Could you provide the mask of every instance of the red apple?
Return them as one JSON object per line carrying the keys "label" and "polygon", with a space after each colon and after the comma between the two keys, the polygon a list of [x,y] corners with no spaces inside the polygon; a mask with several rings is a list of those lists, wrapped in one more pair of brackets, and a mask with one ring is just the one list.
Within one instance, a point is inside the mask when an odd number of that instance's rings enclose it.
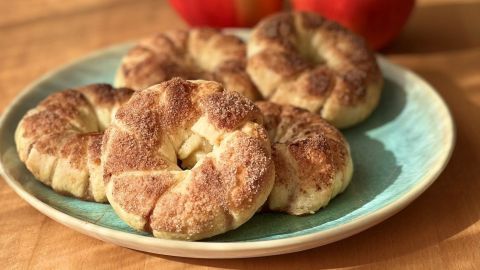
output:
{"label": "red apple", "polygon": [[264,0],[260,1],[254,0],[169,0],[172,7],[192,26],[230,27],[249,27],[254,25],[263,17],[281,10],[283,2],[282,0]]}
{"label": "red apple", "polygon": [[338,22],[366,39],[372,48],[379,49],[384,47],[397,36],[405,24],[414,6],[415,0],[292,0],[293,8],[297,10],[312,11],[317,13],[325,17]]}

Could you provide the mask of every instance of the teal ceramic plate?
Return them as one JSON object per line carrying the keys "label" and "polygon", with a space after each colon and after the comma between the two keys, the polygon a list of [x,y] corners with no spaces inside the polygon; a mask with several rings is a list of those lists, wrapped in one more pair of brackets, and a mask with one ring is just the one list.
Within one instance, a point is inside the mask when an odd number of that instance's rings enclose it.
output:
{"label": "teal ceramic plate", "polygon": [[25,112],[51,93],[63,89],[98,82],[112,82],[121,57],[131,45],[126,44],[106,49],[50,73],[31,85],[5,110],[0,126],[0,158],[4,179],[21,197],[41,212],[55,220],[85,234],[126,247],[154,253],[188,257],[219,258],[250,257],[287,253],[306,249],[325,244],[353,235],[378,223],[399,211],[417,197],[435,180],[447,163],[454,144],[454,130],[452,118],[445,104],[432,87],[414,74],[379,57],[379,62],[386,81],[380,105],[369,119],[358,126],[344,131],[352,149],[355,170],[352,182],[346,191],[332,201],[328,207],[313,215],[298,217],[275,213],[259,213],[238,229],[201,242],[186,242],[171,240],[156,239],[146,234],[133,231],[117,217],[109,205],[82,201],[57,194],[34,179],[19,160],[14,143],[14,131],[18,122]]}

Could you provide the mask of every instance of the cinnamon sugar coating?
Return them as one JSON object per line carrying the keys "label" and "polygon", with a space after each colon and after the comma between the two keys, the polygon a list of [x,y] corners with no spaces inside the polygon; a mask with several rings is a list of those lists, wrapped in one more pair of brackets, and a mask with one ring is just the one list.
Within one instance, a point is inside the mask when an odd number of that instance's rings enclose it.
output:
{"label": "cinnamon sugar coating", "polygon": [[105,192],[100,169],[101,144],[104,128],[109,125],[110,119],[119,106],[129,99],[133,91],[125,88],[115,89],[105,84],[95,84],[75,89],[70,89],[55,93],[47,97],[34,108],[27,112],[18,125],[15,135],[15,140],[20,159],[24,162],[28,170],[40,181],[52,187],[55,191],[86,200],[101,202],[106,202]]}
{"label": "cinnamon sugar coating", "polygon": [[353,167],[349,147],[347,142],[339,131],[319,116],[302,109],[287,105],[280,105],[269,102],[256,102],[258,106],[264,115],[265,126],[269,134],[272,145],[272,155],[275,165],[275,184],[268,200],[267,206],[270,210],[284,212],[295,215],[311,214],[326,206],[330,200],[345,189],[349,184],[352,174]]}
{"label": "cinnamon sugar coating", "polygon": [[117,73],[115,86],[125,86],[138,90],[177,77],[188,79],[214,80],[223,84],[227,90],[236,91],[253,100],[257,99],[257,91],[246,72],[246,46],[242,40],[232,35],[224,34],[217,30],[206,28],[198,28],[189,30],[172,30],[157,34],[141,41],[126,54]]}
{"label": "cinnamon sugar coating", "polygon": [[374,55],[362,39],[336,23],[325,19],[312,13],[298,12],[290,12],[273,15],[262,20],[254,29],[248,44],[248,58],[247,71],[258,88],[264,98],[276,103],[293,105],[319,114],[325,119],[337,127],[343,128],[353,125],[365,119],[377,105],[383,83],[382,77]]}
{"label": "cinnamon sugar coating", "polygon": [[[133,228],[152,232],[156,237],[192,240],[202,239],[234,229],[245,222],[264,204],[273,185],[274,170],[267,133],[261,124],[263,118],[258,108],[249,100],[238,93],[225,91],[218,83],[206,81],[186,81],[178,77],[135,93],[127,104],[119,110],[104,137],[102,152],[102,161],[107,190],[107,197],[118,215]],[[178,167],[184,160],[195,161],[191,168]]]}

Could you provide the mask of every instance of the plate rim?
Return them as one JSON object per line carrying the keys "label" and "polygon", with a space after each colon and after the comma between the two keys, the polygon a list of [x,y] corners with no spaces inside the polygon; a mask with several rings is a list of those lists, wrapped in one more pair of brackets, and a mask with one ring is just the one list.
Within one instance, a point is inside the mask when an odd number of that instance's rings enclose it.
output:
{"label": "plate rim", "polygon": [[[0,172],[7,184],[23,199],[40,212],[62,224],[70,228],[95,238],[129,248],[160,254],[194,258],[242,258],[275,255],[289,253],[304,250],[334,242],[343,239],[367,229],[381,222],[395,214],[404,208],[419,196],[434,182],[447,166],[453,152],[456,138],[456,130],[451,112],[443,98],[428,82],[412,71],[389,61],[384,56],[376,55],[381,67],[391,71],[387,72],[383,71],[385,77],[389,77],[387,73],[400,73],[416,80],[416,83],[421,84],[422,91],[426,91],[440,102],[446,123],[445,130],[446,144],[443,145],[442,152],[424,177],[417,180],[415,185],[398,198],[373,212],[355,218],[339,226],[303,235],[279,239],[237,242],[193,242],[155,238],[148,236],[137,235],[105,227],[76,218],[60,211],[49,205],[26,191],[14,177],[8,174],[2,161],[0,165]],[[57,73],[74,65],[97,57],[110,51],[114,51],[130,45],[130,41],[98,50],[85,56],[81,57],[50,71],[31,83],[18,94],[3,111],[0,120],[0,130],[4,130],[4,124],[11,114],[13,109],[40,83]]]}

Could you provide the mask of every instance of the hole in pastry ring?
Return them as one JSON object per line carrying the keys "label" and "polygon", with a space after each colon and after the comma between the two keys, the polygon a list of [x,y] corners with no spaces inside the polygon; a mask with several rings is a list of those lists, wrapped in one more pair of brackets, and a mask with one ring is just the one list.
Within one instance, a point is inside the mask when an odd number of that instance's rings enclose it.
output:
{"label": "hole in pastry ring", "polygon": [[353,165],[348,143],[337,129],[324,120],[320,116],[299,108],[288,105],[278,105],[274,103],[262,101],[256,103],[264,115],[264,125],[269,135],[272,146],[272,158],[275,164],[275,183],[272,191],[269,196],[267,206],[270,210],[284,212],[295,215],[312,214],[328,204],[330,200],[340,193],[344,191],[350,182],[353,171]]}
{"label": "hole in pastry ring", "polygon": [[[191,240],[206,238],[236,228],[248,220],[265,202],[271,190],[274,179],[274,170],[267,133],[262,125],[262,116],[258,108],[249,100],[238,93],[225,91],[219,83],[207,81],[188,81],[178,78],[136,92],[132,97],[116,114],[105,134],[102,152],[107,197],[115,211],[127,224],[138,230],[152,231],[155,237]],[[177,164],[178,160],[189,162],[191,169],[182,170]]]}
{"label": "hole in pastry ring", "polygon": [[142,40],[123,57],[121,65],[117,72],[115,86],[123,86],[138,90],[170,79],[174,77],[181,77],[185,79],[198,79],[218,81],[224,85],[226,89],[236,91],[253,100],[257,98],[258,93],[245,70],[246,66],[246,47],[244,42],[237,37],[223,33],[217,30],[208,28],[196,28],[189,30],[170,30]]}
{"label": "hole in pastry ring", "polygon": [[102,202],[106,202],[105,192],[100,162],[100,151],[103,131],[109,124],[111,117],[116,111],[118,107],[129,99],[133,91],[125,88],[115,89],[105,84],[94,84],[76,89],[71,89],[49,95],[34,108],[28,111],[18,124],[15,134],[15,142],[20,159],[36,179],[51,187],[57,192],[70,195],[81,199]]}
{"label": "hole in pastry ring", "polygon": [[247,45],[248,58],[247,71],[258,88],[264,98],[276,103],[293,105],[317,113],[338,128],[344,128],[355,124],[367,118],[377,105],[380,96],[383,80],[374,56],[362,39],[334,22],[325,19],[313,13],[293,12],[282,13],[265,18],[253,30]]}

